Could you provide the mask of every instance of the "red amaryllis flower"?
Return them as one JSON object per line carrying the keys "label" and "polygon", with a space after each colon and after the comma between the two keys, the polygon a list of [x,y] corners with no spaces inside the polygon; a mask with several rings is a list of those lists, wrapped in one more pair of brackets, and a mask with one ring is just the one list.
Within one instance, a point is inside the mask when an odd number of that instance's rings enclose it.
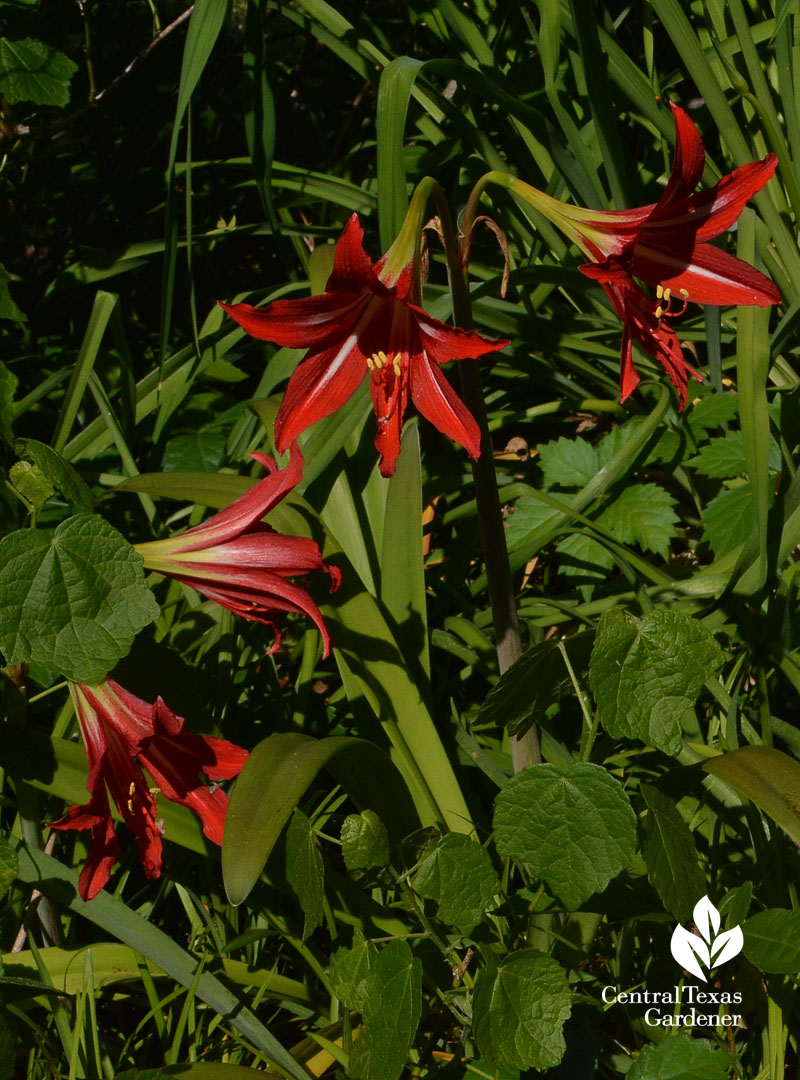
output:
{"label": "red amaryllis flower", "polygon": [[392,476],[400,446],[402,424],[409,394],[420,412],[445,434],[462,444],[474,459],[480,455],[480,434],[478,426],[441,371],[439,365],[455,359],[476,358],[504,347],[509,342],[489,340],[473,332],[447,326],[431,317],[421,308],[413,258],[395,275],[385,256],[373,267],[363,247],[363,229],[354,213],[336,244],[334,267],[323,294],[305,299],[275,301],[262,311],[244,303],[221,306],[252,336],[292,348],[306,348],[310,351],[292,375],[275,424],[276,447],[282,452],[305,428],[336,411],[352,395],[369,373],[372,398],[378,425],[376,441],[382,476]]}
{"label": "red amaryllis flower", "polygon": [[193,735],[184,730],[184,720],[172,712],[159,697],[153,705],[143,701],[109,679],[99,686],[69,684],[90,765],[87,787],[91,798],[85,805],[72,805],[63,817],[49,826],[56,829],[91,829],[92,838],[91,851],[79,879],[79,893],[83,900],[90,900],[105,886],[121,849],[109,804],[108,793],[129,829],[137,836],[140,858],[149,879],[160,877],[162,852],[161,827],[156,818],[156,803],[142,764],[166,798],[191,808],[200,818],[205,836],[221,846],[228,799],[222,788],[205,784],[203,776],[212,781],[233,778],[240,772],[248,756],[245,750],[223,739]]}
{"label": "red amaryllis flower", "polygon": [[238,499],[203,523],[172,538],[138,544],[134,547],[144,559],[145,567],[180,581],[240,616],[269,625],[277,636],[272,652],[279,646],[280,637],[272,616],[279,610],[309,615],[321,631],[326,657],[330,648],[330,639],[320,611],[305,589],[287,579],[320,569],[331,575],[333,590],[341,579],[338,568],[325,565],[316,542],[306,538],[282,535],[260,520],[301,480],[304,461],[296,442],[291,448],[289,465],[280,471],[272,459],[261,453],[252,453],[252,457],[269,469],[270,474]]}
{"label": "red amaryllis flower", "polygon": [[[634,339],[661,362],[678,391],[682,406],[687,399],[687,372],[697,375],[686,365],[676,334],[667,320],[683,313],[689,301],[717,305],[733,304],[767,306],[781,301],[779,290],[767,277],[745,262],[708,243],[735,223],[747,202],[773,175],[778,161],[774,154],[736,169],[710,188],[694,194],[704,168],[704,150],[697,128],[682,108],[672,105],[676,128],[676,150],[669,180],[657,203],[627,211],[595,211],[567,205],[514,179],[507,185],[561,228],[593,262],[579,269],[601,283],[624,323],[622,358],[622,401],[631,393],[640,380],[633,367],[631,343]],[[657,290],[653,301],[638,284],[644,282]],[[674,310],[671,303],[680,297],[681,308]]]}

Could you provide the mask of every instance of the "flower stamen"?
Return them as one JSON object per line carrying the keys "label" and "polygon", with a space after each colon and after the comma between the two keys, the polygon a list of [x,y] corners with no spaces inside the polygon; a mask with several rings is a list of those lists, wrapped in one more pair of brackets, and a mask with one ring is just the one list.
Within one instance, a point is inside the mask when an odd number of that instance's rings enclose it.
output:
{"label": "flower stamen", "polygon": [[367,358],[366,362],[369,370],[381,372],[385,368],[391,367],[394,371],[395,375],[399,378],[402,370],[401,365],[402,355],[398,353],[388,355],[383,351],[379,351]]}
{"label": "flower stamen", "polygon": [[689,301],[689,291],[683,288],[679,290],[682,302],[682,307],[678,310],[672,310],[672,304],[673,300],[672,291],[669,287],[665,289],[659,284],[656,289],[656,296],[659,301],[663,301],[663,303],[659,303],[654,312],[656,319],[660,319],[664,316],[668,316],[673,319],[681,317],[686,312]]}

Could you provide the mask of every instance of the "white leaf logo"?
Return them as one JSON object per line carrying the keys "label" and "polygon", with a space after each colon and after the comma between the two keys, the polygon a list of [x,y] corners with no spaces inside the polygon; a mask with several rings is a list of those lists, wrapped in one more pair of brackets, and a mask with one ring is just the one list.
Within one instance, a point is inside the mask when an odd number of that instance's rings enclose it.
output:
{"label": "white leaf logo", "polygon": [[703,969],[709,971],[736,956],[743,949],[743,937],[741,928],[737,926],[718,935],[721,920],[719,912],[706,895],[695,906],[693,912],[694,922],[702,937],[688,931],[680,923],[674,930],[671,941],[671,951],[674,958],[683,968],[703,981],[708,981]]}

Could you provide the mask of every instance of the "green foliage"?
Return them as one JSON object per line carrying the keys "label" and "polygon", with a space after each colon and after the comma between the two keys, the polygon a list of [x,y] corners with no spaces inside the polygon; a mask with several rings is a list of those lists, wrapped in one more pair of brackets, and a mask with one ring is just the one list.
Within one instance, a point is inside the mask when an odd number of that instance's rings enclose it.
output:
{"label": "green foliage", "polygon": [[41,508],[54,492],[53,486],[46,476],[38,466],[24,461],[17,461],[9,471],[9,480],[13,487],[27,503],[37,510]]}
{"label": "green foliage", "polygon": [[648,811],[644,824],[644,836],[642,852],[647,868],[648,878],[659,894],[665,908],[681,923],[688,922],[695,904],[706,892],[705,878],[698,864],[698,855],[693,836],[673,800],[651,785],[644,783],[640,789]]}
{"label": "green foliage", "polygon": [[365,810],[358,814],[347,815],[341,829],[342,856],[348,870],[366,870],[387,866],[390,856],[388,834],[385,827],[373,810]]}
{"label": "green foliage", "polygon": [[398,784],[398,778],[388,758],[379,748],[363,740],[333,736],[319,741],[298,733],[277,733],[262,741],[252,752],[236,784],[227,817],[222,857],[223,874],[229,898],[233,904],[240,904],[253,888],[283,828],[300,800],[321,769],[329,769],[349,791],[357,803],[372,803],[384,811],[386,821],[396,828],[409,817],[408,796]]}
{"label": "green foliage", "polygon": [[293,813],[286,834],[286,877],[298,897],[305,916],[303,935],[304,939],[322,923],[324,891],[324,866],[310,821],[297,807]]}
{"label": "green foliage", "polygon": [[635,544],[644,550],[650,550],[667,559],[670,541],[676,536],[675,526],[679,519],[673,508],[676,502],[664,489],[654,484],[627,486],[606,510],[599,517],[598,524],[609,531],[622,544]]}
{"label": "green foliage", "polygon": [[[401,1075],[578,1078],[776,1077],[796,1071],[797,868],[800,748],[793,707],[800,684],[800,629],[794,561],[800,538],[798,15],[791,4],[627,5],[612,13],[600,3],[385,5],[330,2],[75,4],[70,0],[1,0],[0,115],[4,202],[0,235],[0,493],[5,511],[0,568],[2,834],[19,847],[1,854],[0,1070],[13,1077],[236,1077],[245,1072],[390,1080]],[[323,612],[334,650],[323,658],[317,628],[293,610],[274,614],[282,638],[183,586],[152,575],[160,616],[127,542],[170,537],[247,491],[263,472],[249,452],[274,453],[274,420],[303,350],[252,339],[223,314],[218,299],[265,307],[322,292],[348,215],[358,213],[373,260],[392,242],[414,188],[426,176],[439,186],[424,219],[479,220],[447,268],[438,231],[429,227],[417,300],[433,317],[511,342],[480,364],[491,446],[474,481],[468,455],[429,423],[435,410],[412,371],[399,469],[389,482],[378,474],[369,376],[345,405],[302,433],[303,481],[268,517],[268,528],[317,542],[343,579],[333,596],[317,571],[276,585],[307,588]],[[656,316],[655,279],[640,296],[642,324],[671,329],[695,370],[682,411],[661,362],[633,342],[638,388],[620,403],[621,320],[610,295],[579,271],[590,256],[499,182],[474,190],[479,177],[508,170],[571,205],[609,211],[650,205],[664,195],[675,128],[668,102],[688,105],[707,151],[702,186],[773,151],[781,165],[718,246],[765,271],[783,295],[775,307],[681,305],[678,291]],[[52,856],[41,851],[49,822],[87,801],[88,757],[61,675],[100,678],[113,667],[113,678],[148,703],[163,698],[194,734],[231,739],[252,753],[240,777],[210,781],[182,806],[159,795],[154,828],[163,839],[163,878],[147,877],[131,829],[116,821],[120,852],[107,888],[87,904],[75,892],[98,828],[59,831]],[[719,903],[725,926],[743,925],[746,957],[720,970],[744,991],[747,1028],[673,1033],[646,1024],[643,1005],[608,1005],[603,987],[667,990],[677,978],[668,936],[704,893]],[[508,597],[487,565],[505,546],[486,532],[486,489],[497,480],[512,578]],[[215,836],[229,796],[220,878]],[[193,807],[212,806],[216,825],[205,833]],[[521,615],[523,656],[513,637],[513,607]],[[440,373],[461,394],[456,360]]]}
{"label": "green foliage", "polygon": [[755,527],[755,513],[752,495],[752,489],[748,481],[734,487],[724,490],[708,503],[704,510],[702,518],[704,538],[719,556],[729,553],[745,542]]}
{"label": "green foliage", "polygon": [[692,708],[703,684],[723,662],[723,651],[702,624],[674,610],[659,608],[639,619],[619,610],[610,611],[600,621],[591,660],[590,681],[604,727],[613,735],[637,738],[670,754],[677,754],[681,747],[681,724],[685,713]]}
{"label": "green foliage", "polygon": [[13,300],[8,287],[8,283],[11,279],[11,277],[1,263],[0,266],[0,318],[18,323],[25,323],[26,317]]}
{"label": "green foliage", "polygon": [[[499,853],[528,864],[535,874],[543,879],[568,908],[576,909],[595,892],[601,892],[612,878],[631,865],[635,850],[636,819],[628,798],[621,785],[599,765],[575,762],[568,769],[546,764],[531,767],[516,775],[497,796],[494,817],[495,838]],[[586,828],[586,821],[592,821],[592,830]]]}
{"label": "green foliage", "polygon": [[753,801],[781,826],[796,843],[800,844],[800,763],[788,755],[774,748],[762,746],[748,746],[713,758],[704,764],[705,770],[724,780],[740,793]]}
{"label": "green foliage", "polygon": [[438,918],[446,924],[457,927],[468,935],[478,924],[500,890],[500,883],[486,849],[468,837],[460,834],[448,834],[440,839],[434,848],[424,856],[413,879],[413,886],[418,893],[435,901],[438,905]]}
{"label": "green foliage", "polygon": [[697,1080],[725,1080],[729,1075],[731,1067],[730,1055],[719,1050],[706,1040],[688,1038],[682,1035],[665,1038],[657,1047],[649,1046],[645,1047],[627,1074],[630,1080],[682,1080],[688,1075]]}
{"label": "green foliage", "polygon": [[76,64],[61,52],[39,40],[29,38],[13,41],[4,37],[0,42],[0,91],[10,103],[32,102],[38,105],[64,106],[69,102],[71,78],[78,69]]}
{"label": "green foliage", "polygon": [[165,448],[162,465],[165,472],[197,471],[208,472],[217,472],[224,458],[227,439],[223,433],[211,430],[202,430],[190,434],[180,435],[170,439]]}
{"label": "green foliage", "polygon": [[6,837],[0,836],[0,896],[5,896],[8,892],[17,875],[18,869],[18,860],[17,853],[15,849]]}
{"label": "green foliage", "polygon": [[422,969],[420,961],[413,957],[408,943],[394,940],[379,950],[370,941],[360,941],[351,950],[337,950],[332,959],[330,977],[333,990],[347,1008],[360,1011],[364,1026],[351,1051],[347,1071],[354,1080],[396,1080],[402,1074],[421,1014],[421,987]]}
{"label": "green foliage", "polygon": [[101,517],[80,514],[61,523],[50,538],[44,532],[23,530],[11,534],[0,541],[0,644],[9,662],[31,661],[46,664],[72,680],[98,684],[119,659],[127,654],[137,633],[158,616],[158,605],[145,583],[141,559],[123,537]]}
{"label": "green foliage", "polygon": [[508,728],[511,734],[517,735],[528,729],[533,718],[544,715],[547,709],[573,689],[563,650],[574,670],[586,670],[594,637],[589,633],[581,633],[560,641],[546,641],[532,646],[503,675],[487,696],[478,714],[478,722]]}
{"label": "green foliage", "polygon": [[558,1064],[565,1050],[563,1027],[571,1012],[572,998],[563,970],[557,962],[535,950],[529,949],[507,955],[496,967],[482,969],[476,982],[473,1000],[473,1014],[475,1018],[475,1033],[484,1056],[495,1066],[523,1069],[532,1068],[542,1070]]}
{"label": "green foliage", "polygon": [[759,970],[765,973],[783,973],[795,975],[800,971],[800,911],[774,908],[760,912],[747,920],[742,927],[744,938],[743,951],[750,962]]}
{"label": "green foliage", "polygon": [[37,468],[49,483],[63,495],[65,499],[77,509],[91,511],[94,507],[94,500],[89,488],[78,472],[74,468],[49,446],[34,439],[26,438],[17,440],[15,446],[17,452],[23,459],[28,460]]}
{"label": "green foliage", "polygon": [[18,385],[18,380],[4,364],[0,363],[0,441],[12,446],[13,440],[13,432],[12,428],[13,418],[13,405],[15,392]]}

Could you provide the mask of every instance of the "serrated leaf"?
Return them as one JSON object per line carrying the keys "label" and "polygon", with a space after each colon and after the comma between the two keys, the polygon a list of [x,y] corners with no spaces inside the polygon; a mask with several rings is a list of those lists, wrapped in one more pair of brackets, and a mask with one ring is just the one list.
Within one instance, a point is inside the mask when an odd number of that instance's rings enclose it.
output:
{"label": "serrated leaf", "polygon": [[53,486],[37,465],[24,461],[17,461],[9,471],[9,480],[18,493],[37,510],[54,494]]}
{"label": "serrated leaf", "polygon": [[420,1019],[422,1000],[421,990],[422,966],[405,941],[394,940],[380,950],[370,941],[360,941],[352,950],[339,950],[333,955],[330,976],[332,988],[348,1009],[361,1011],[364,1029],[351,1049],[347,1074],[353,1080],[396,1080],[402,1074]]}
{"label": "serrated leaf", "polygon": [[701,623],[677,611],[659,608],[639,619],[617,609],[605,614],[600,621],[590,664],[590,684],[599,709],[602,724],[612,736],[636,738],[669,754],[677,754],[681,748],[681,720],[687,710],[693,707],[703,684],[722,663],[725,657],[715,639]]}
{"label": "serrated leaf", "polygon": [[75,507],[89,511],[93,508],[94,500],[91,491],[76,470],[59,454],[46,444],[34,439],[25,438],[16,440],[15,448],[19,456],[30,461],[37,466],[54,487],[62,494],[67,501]]}
{"label": "serrated leaf", "polygon": [[648,879],[657,891],[666,909],[681,923],[689,921],[696,901],[706,892],[705,878],[698,864],[698,855],[692,833],[672,800],[650,784],[642,784],[640,790],[648,809],[644,824],[644,837],[642,852],[647,869]]}
{"label": "serrated leaf", "polygon": [[796,974],[800,972],[800,909],[769,909],[753,916],[742,924],[744,940],[743,950],[748,960],[763,974]]}
{"label": "serrated leaf", "polygon": [[0,441],[11,447],[13,441],[13,432],[12,428],[14,413],[13,404],[18,382],[17,377],[10,371],[6,365],[0,362]]}
{"label": "serrated leaf", "polygon": [[413,880],[413,886],[418,893],[435,901],[439,904],[438,916],[441,921],[457,928],[467,934],[479,923],[500,889],[500,883],[486,849],[466,835],[450,833],[442,837],[434,849],[425,855]]}
{"label": "serrated leaf", "polygon": [[[756,525],[756,515],[751,483],[747,481],[733,488],[723,491],[708,503],[702,514],[702,522],[704,539],[715,551],[718,557],[732,551],[747,540]],[[774,494],[770,491],[769,505],[774,502]]]}
{"label": "serrated leaf", "polygon": [[697,442],[707,437],[706,432],[722,427],[729,421],[738,416],[739,410],[739,398],[737,394],[727,392],[720,394],[712,394],[708,395],[692,406],[691,410],[685,413],[683,418]]}
{"label": "serrated leaf", "polygon": [[342,825],[341,836],[343,859],[348,870],[365,870],[385,866],[390,862],[389,842],[387,830],[376,813],[368,809],[358,814],[348,815]]}
{"label": "serrated leaf", "polygon": [[495,1066],[522,1069],[548,1070],[560,1062],[566,1049],[563,1027],[571,1012],[571,995],[565,972],[557,961],[533,949],[514,953],[504,958],[496,968],[483,967],[477,975],[473,998],[474,1032],[483,1056]]}
{"label": "serrated leaf", "polygon": [[732,1064],[732,1056],[718,1050],[707,1040],[689,1038],[682,1035],[665,1038],[657,1047],[645,1046],[627,1074],[627,1080],[688,1080],[728,1080]]}
{"label": "serrated leaf", "polygon": [[8,663],[39,662],[73,680],[97,685],[128,651],[137,633],[159,616],[159,608],[144,579],[142,559],[112,525],[93,515],[77,515],[60,524],[52,536],[31,529],[11,533],[0,541],[0,644]]}
{"label": "serrated leaf", "polygon": [[11,277],[3,265],[0,262],[0,318],[19,323],[27,321],[25,314],[21,311],[14,301],[10,293],[8,286]]}
{"label": "serrated leaf", "polygon": [[509,550],[521,546],[526,540],[528,535],[552,519],[559,516],[559,511],[540,500],[530,496],[524,496],[516,501],[514,510],[507,520],[506,529],[506,542]]}
{"label": "serrated leaf", "polygon": [[222,464],[225,455],[226,437],[222,432],[202,430],[187,434],[179,435],[169,440],[165,448],[161,466],[165,472],[195,471],[216,473]]}
{"label": "serrated leaf", "polygon": [[612,878],[632,864],[635,852],[636,818],[624,789],[603,767],[594,764],[577,762],[563,768],[550,764],[535,765],[515,775],[496,797],[494,817],[495,841],[499,853],[526,863],[570,909],[576,909],[592,894],[603,890]]}
{"label": "serrated leaf", "polygon": [[6,38],[0,38],[0,91],[10,103],[29,102],[40,105],[66,106],[70,98],[69,85],[72,77],[77,70],[77,65],[60,51],[36,39],[28,38],[13,42]]}
{"label": "serrated leaf", "polygon": [[566,638],[561,642],[550,640],[533,645],[504,673],[483,702],[475,722],[476,726],[489,726],[506,727],[513,736],[526,732],[536,714],[542,714],[565,693],[574,692],[568,669],[561,653],[562,647],[566,652],[574,671],[584,671],[588,665],[593,641],[593,632],[583,632]]}
{"label": "serrated leaf", "polygon": [[18,874],[18,858],[16,850],[5,836],[0,836],[0,898],[4,898]]}
{"label": "serrated leaf", "polygon": [[[712,478],[727,479],[735,478],[747,473],[743,434],[739,429],[713,439],[700,449],[699,453],[688,460],[687,464],[694,467],[701,474]],[[773,472],[781,468],[781,458],[780,449],[774,438],[770,437],[769,444],[769,467]]]}
{"label": "serrated leaf", "polygon": [[596,448],[583,438],[571,439],[562,437],[538,447],[540,464],[543,474],[546,487],[582,487],[594,478],[600,466],[599,454]]}
{"label": "serrated leaf", "polygon": [[607,578],[607,571],[613,567],[614,559],[608,548],[586,533],[572,533],[559,543],[556,549],[559,559],[559,570],[567,576],[589,585]]}
{"label": "serrated leaf", "polygon": [[597,524],[610,532],[616,539],[625,544],[636,544],[643,549],[655,552],[666,559],[669,553],[669,542],[676,534],[675,527],[679,519],[673,508],[675,501],[665,489],[655,484],[630,485],[623,489],[611,505],[606,508],[597,520]]}
{"label": "serrated leaf", "polygon": [[324,883],[324,864],[318,850],[313,828],[308,818],[299,809],[295,809],[289,824],[286,835],[286,878],[297,895],[305,917],[303,935],[303,941],[322,923],[323,915]]}

